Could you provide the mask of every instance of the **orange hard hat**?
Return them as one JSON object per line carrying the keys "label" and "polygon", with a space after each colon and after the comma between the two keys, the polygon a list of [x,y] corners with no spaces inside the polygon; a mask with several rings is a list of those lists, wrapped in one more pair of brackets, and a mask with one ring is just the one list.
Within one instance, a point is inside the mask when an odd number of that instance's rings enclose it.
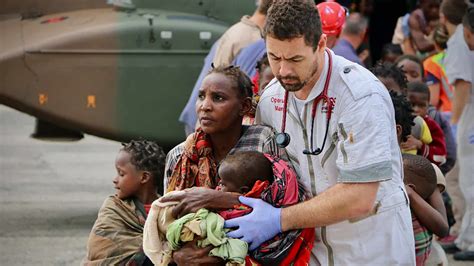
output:
{"label": "orange hard hat", "polygon": [[335,2],[322,2],[316,6],[319,13],[322,26],[322,30],[324,34],[338,36],[341,32],[346,19],[347,9]]}

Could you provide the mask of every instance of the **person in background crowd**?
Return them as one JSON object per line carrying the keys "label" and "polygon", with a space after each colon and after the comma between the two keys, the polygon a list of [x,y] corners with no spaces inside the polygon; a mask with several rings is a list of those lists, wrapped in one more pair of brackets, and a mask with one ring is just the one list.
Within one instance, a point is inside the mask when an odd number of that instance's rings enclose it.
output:
{"label": "person in background crowd", "polygon": [[348,12],[348,10],[339,4],[335,2],[323,2],[316,5],[321,19],[322,28],[323,32],[327,35],[327,48],[333,48],[336,44],[342,31]]}
{"label": "person in background crowd", "polygon": [[252,16],[243,16],[240,21],[232,26],[221,36],[219,45],[216,51],[216,53],[213,59],[214,66],[227,66],[231,64],[241,49],[258,40],[261,39],[261,30],[264,24],[266,15],[268,10],[271,5],[273,0],[259,0],[257,8]]}
{"label": "person in background crowd", "polygon": [[434,44],[428,37],[433,30],[433,25],[436,25],[439,19],[439,8],[441,0],[419,0],[419,8],[413,11],[410,16],[408,23],[409,28],[410,32],[410,37],[411,43],[414,49],[419,52],[424,53],[431,53],[434,49]]}
{"label": "person in background crowd", "polygon": [[335,54],[343,57],[350,61],[363,65],[363,63],[356,52],[357,48],[361,45],[365,37],[366,32],[367,28],[367,23],[366,19],[359,14],[353,14],[346,19],[346,22],[343,28],[341,37],[340,38],[332,49]]}
{"label": "person in background crowd", "polygon": [[[436,172],[436,182],[437,186],[434,191],[426,201],[422,198],[409,187],[407,189],[410,200],[410,206],[416,217],[422,218],[416,223],[425,225],[428,230],[440,236],[445,236],[448,232],[448,227],[446,217],[446,210],[443,206],[443,199],[440,194],[445,192],[446,181],[441,171],[434,163],[432,165]],[[390,93],[394,107],[398,141],[400,143],[406,141],[407,137],[411,134],[414,116],[411,104],[404,95],[394,92]],[[432,251],[428,258],[428,265],[436,264],[437,265],[447,265],[447,260],[445,252],[437,242],[433,241],[431,245]],[[415,233],[415,244],[420,244],[420,236],[417,236],[418,229]],[[417,262],[422,258],[423,252],[417,252]],[[428,251],[429,247],[426,246],[418,251]],[[421,237],[426,236],[422,233]],[[415,227],[415,220],[413,224]]]}
{"label": "person in background crowd", "polygon": [[466,14],[463,19],[464,33],[464,38],[466,43],[471,51],[473,51],[474,49],[474,8],[472,3],[471,5],[468,9]]}
{"label": "person in background crowd", "polygon": [[459,260],[474,260],[474,180],[473,176],[474,170],[474,134],[474,99],[474,51],[470,50],[465,38],[465,30],[463,24],[463,17],[468,16],[464,19],[470,27],[470,16],[472,20],[472,8],[468,9],[468,5],[465,1],[459,0],[444,0],[441,6],[441,21],[447,29],[449,37],[447,44],[446,56],[444,61],[448,80],[454,87],[454,95],[452,105],[452,110],[451,125],[458,126],[457,135],[458,151],[459,173],[459,184],[466,207],[462,220],[460,231],[454,246],[446,246],[447,250],[454,251],[459,251],[454,254],[454,259]]}
{"label": "person in background crowd", "polygon": [[271,6],[272,0],[259,0],[257,8],[252,16],[243,16],[240,22],[236,23],[225,32],[213,45],[208,55],[205,59],[203,67],[199,76],[192,90],[190,97],[179,118],[179,121],[185,125],[185,134],[188,135],[195,131],[197,120],[197,115],[195,111],[195,106],[198,96],[198,92],[204,78],[207,75],[211,68],[213,62],[215,66],[222,65],[227,66],[231,64],[236,56],[240,51],[244,47],[255,42],[261,38],[261,30],[263,26],[268,8]]}
{"label": "person in background crowd", "polygon": [[395,64],[399,67],[401,67],[404,72],[408,82],[423,82],[424,78],[424,71],[423,66],[421,60],[417,57],[413,55],[404,55],[400,57],[399,57]]}
{"label": "person in background crowd", "polygon": [[[431,252],[433,234],[443,237],[448,234],[449,228],[446,217],[446,211],[443,204],[441,194],[438,185],[437,175],[433,165],[427,159],[417,155],[403,154],[404,176],[404,181],[410,201],[410,206],[412,213],[412,220],[415,239],[416,261],[416,266],[421,266],[425,264]],[[435,194],[438,200],[435,204],[429,201]],[[440,185],[444,189],[444,185]]]}
{"label": "person in background crowd", "polygon": [[378,63],[375,67],[371,69],[372,73],[382,82],[389,91],[394,91],[400,94],[407,95],[407,79],[404,73],[397,65],[390,63]]}
{"label": "person in background crowd", "polygon": [[409,82],[407,87],[408,89],[407,97],[411,103],[415,114],[423,118],[428,126],[433,141],[428,145],[423,144],[420,140],[413,139],[401,144],[402,149],[410,149],[408,145],[416,145],[419,155],[421,155],[437,165],[441,165],[445,163],[447,153],[444,134],[441,128],[432,118],[428,116],[429,97],[430,95],[429,90],[426,84],[421,82]]}
{"label": "person in background crowd", "polygon": [[392,63],[392,64],[396,62],[399,57],[403,55],[400,45],[389,43],[387,43],[382,47],[381,58],[380,62],[383,63],[387,63],[385,62]]}
{"label": "person in background crowd", "polygon": [[361,0],[361,13],[365,16],[369,18],[368,34],[371,57],[374,65],[381,57],[381,48],[384,44],[392,42],[393,33],[399,17],[407,13],[408,9],[407,1],[393,0]]}
{"label": "person in background crowd", "polygon": [[[470,226],[464,224],[464,220],[470,223],[472,219],[472,210],[468,215],[464,214],[465,208],[465,204],[467,208],[469,203],[465,201],[465,197],[470,198],[472,203],[472,189],[468,186],[473,183],[472,172],[472,155],[469,155],[472,146],[469,142],[468,131],[464,131],[464,138],[457,132],[457,125],[462,117],[464,125],[468,125],[470,118],[465,116],[460,117],[466,105],[470,100],[473,83],[473,56],[464,39],[464,28],[462,24],[463,16],[466,12],[467,8],[467,3],[463,0],[443,0],[440,9],[440,23],[446,28],[449,38],[447,43],[446,56],[444,60],[446,75],[450,84],[454,86],[454,92],[451,111],[452,115],[450,122],[458,145],[458,158],[457,163],[454,168],[448,175],[447,179],[448,183],[448,190],[453,200],[454,217],[456,218],[456,222],[451,229],[451,235],[461,237],[461,231],[464,231],[463,239],[468,239],[474,237],[474,233],[465,230]],[[468,251],[459,253],[456,259],[474,259],[474,256],[470,256],[465,240],[458,239],[455,244],[449,241],[443,241],[446,252],[450,253],[462,251]],[[463,189],[468,193],[464,195]],[[448,240],[454,240],[453,236]]]}
{"label": "person in background crowd", "polygon": [[410,13],[409,13],[398,19],[394,34],[392,39],[392,43],[401,45],[404,54],[416,55],[418,53],[429,53],[434,50],[434,45],[428,37],[439,19],[439,10],[440,0],[420,0],[419,8]]}
{"label": "person in background crowd", "polygon": [[450,118],[451,106],[451,100],[453,96],[453,88],[449,83],[447,79],[444,61],[446,55],[445,50],[447,46],[448,34],[442,25],[438,25],[434,30],[433,39],[435,48],[438,53],[429,57],[423,61],[426,82],[430,90],[430,104],[442,112]]}

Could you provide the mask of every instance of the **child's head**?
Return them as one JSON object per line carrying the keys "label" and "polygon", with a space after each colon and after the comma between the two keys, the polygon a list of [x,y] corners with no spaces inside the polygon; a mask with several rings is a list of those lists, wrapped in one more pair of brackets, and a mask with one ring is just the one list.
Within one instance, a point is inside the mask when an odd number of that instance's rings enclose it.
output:
{"label": "child's head", "polygon": [[274,77],[274,75],[269,64],[269,61],[267,55],[265,54],[257,63],[256,67],[259,74],[259,82],[258,86],[259,88],[258,95],[262,95],[263,92],[265,88],[268,84]]}
{"label": "child's head", "polygon": [[398,141],[399,143],[407,141],[407,136],[411,134],[412,127],[413,125],[413,121],[414,117],[412,108],[410,103],[405,96],[392,91],[390,93],[394,107],[395,112],[395,116],[397,131]]}
{"label": "child's head", "polygon": [[407,55],[400,56],[396,62],[397,66],[402,68],[409,83],[410,82],[417,81],[422,82],[424,77],[424,71],[423,66],[421,60],[417,57],[413,55]]}
{"label": "child's head", "polygon": [[389,63],[378,63],[372,70],[373,74],[382,82],[389,91],[394,91],[401,94],[406,94],[407,80],[403,72],[400,68],[393,64]]}
{"label": "child's head", "polygon": [[381,62],[383,63],[387,62],[388,63],[395,63],[398,58],[403,55],[403,52],[400,45],[398,44],[387,43],[382,47],[381,56]]}
{"label": "child's head", "polygon": [[436,173],[432,165],[429,160],[421,156],[417,155],[407,154],[403,154],[404,183],[412,188],[418,194],[424,199],[428,199],[437,187],[437,180]]}
{"label": "child's head", "polygon": [[218,170],[218,174],[221,179],[220,184],[221,189],[226,192],[236,192],[244,194],[250,191],[257,180],[265,181],[267,180],[271,182],[273,181],[273,171],[271,162],[261,153],[248,151],[249,152],[239,152],[227,156],[220,165]]}
{"label": "child's head", "polygon": [[419,116],[423,117],[427,115],[428,111],[429,104],[430,98],[430,92],[428,87],[425,83],[419,82],[409,82],[408,85],[408,91],[407,95],[408,99],[412,105],[414,113]]}
{"label": "child's head", "polygon": [[114,185],[117,190],[117,196],[121,199],[125,199],[131,197],[137,197],[139,193],[149,190],[151,188],[155,188],[155,192],[163,192],[163,181],[165,158],[165,154],[160,146],[158,146],[155,142],[143,140],[133,141],[122,144],[123,146],[120,150],[116,158],[115,163],[117,175],[113,180]]}

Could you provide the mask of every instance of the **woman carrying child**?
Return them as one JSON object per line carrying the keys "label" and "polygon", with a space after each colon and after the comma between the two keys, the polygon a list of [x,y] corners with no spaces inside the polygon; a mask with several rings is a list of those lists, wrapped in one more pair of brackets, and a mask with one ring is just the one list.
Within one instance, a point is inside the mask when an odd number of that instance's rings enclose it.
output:
{"label": "woman carrying child", "polygon": [[[204,80],[198,95],[196,110],[201,127],[188,137],[186,141],[173,149],[167,155],[165,171],[165,192],[197,187],[187,191],[184,199],[175,208],[173,213],[178,217],[201,208],[216,209],[228,209],[240,204],[237,194],[231,197],[220,191],[214,190],[219,182],[217,175],[218,166],[228,155],[244,151],[256,151],[278,157],[284,157],[284,150],[280,150],[275,143],[273,130],[269,127],[256,125],[250,126],[241,125],[243,118],[252,109],[252,82],[238,67],[214,67]],[[176,263],[184,265],[192,260],[195,262],[212,263],[219,262],[215,258],[202,256],[209,253],[209,249],[197,249],[194,243],[186,244],[179,250],[174,252],[173,258]]]}

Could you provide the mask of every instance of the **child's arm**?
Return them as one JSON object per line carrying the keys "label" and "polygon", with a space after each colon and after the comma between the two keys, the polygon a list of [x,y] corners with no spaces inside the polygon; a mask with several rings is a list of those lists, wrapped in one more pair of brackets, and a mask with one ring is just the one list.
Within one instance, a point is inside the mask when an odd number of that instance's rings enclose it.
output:
{"label": "child's arm", "polygon": [[406,186],[407,191],[410,201],[410,206],[414,214],[418,219],[420,223],[424,226],[430,231],[440,237],[444,237],[448,235],[449,228],[446,215],[446,211],[442,197],[438,187],[435,190],[429,198],[428,202],[419,196],[410,186]]}

